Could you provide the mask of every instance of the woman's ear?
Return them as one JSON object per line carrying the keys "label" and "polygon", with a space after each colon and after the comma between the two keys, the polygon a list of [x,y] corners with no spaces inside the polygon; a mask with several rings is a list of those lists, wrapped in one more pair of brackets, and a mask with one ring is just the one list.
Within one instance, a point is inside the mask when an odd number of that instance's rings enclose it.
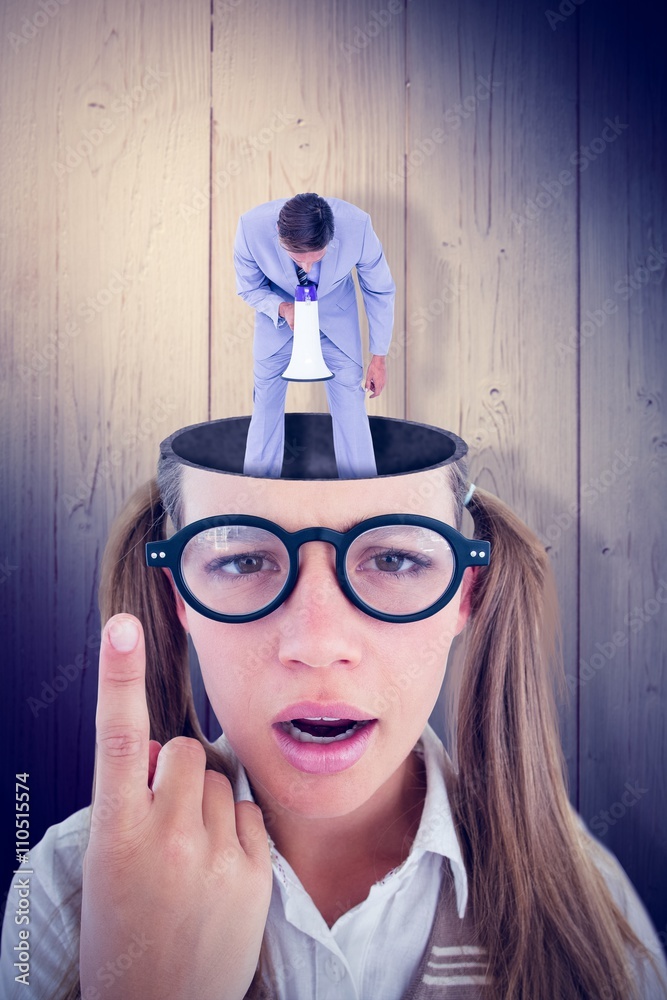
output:
{"label": "woman's ear", "polygon": [[174,582],[171,571],[166,567],[162,567],[162,571],[167,575],[171,585],[175,601],[178,616],[181,624],[187,634],[189,631],[185,604]]}
{"label": "woman's ear", "polygon": [[470,616],[472,603],[472,595],[475,589],[477,582],[477,577],[480,567],[468,567],[464,572],[461,587],[461,596],[458,616],[455,628],[455,634],[458,635],[464,628]]}

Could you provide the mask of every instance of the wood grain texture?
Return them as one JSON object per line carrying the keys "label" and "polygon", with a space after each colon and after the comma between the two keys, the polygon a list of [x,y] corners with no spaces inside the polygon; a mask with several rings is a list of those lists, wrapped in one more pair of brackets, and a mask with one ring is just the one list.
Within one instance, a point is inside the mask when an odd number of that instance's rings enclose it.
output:
{"label": "wood grain texture", "polygon": [[[2,337],[12,402],[11,423],[3,440],[3,468],[12,470],[3,507],[11,512],[13,546],[23,552],[20,569],[9,582],[13,604],[13,649],[12,696],[18,719],[14,740],[29,732],[31,740],[11,747],[17,768],[35,772],[35,824],[47,814],[52,822],[72,811],[70,803],[90,798],[99,621],[97,605],[100,560],[109,524],[129,494],[155,471],[158,441],[183,423],[206,418],[208,383],[208,220],[185,229],[176,209],[192,179],[208,180],[208,4],[171,5],[118,3],[68,4],[4,63],[3,139],[12,156],[3,169],[3,221],[6,288]],[[25,15],[25,6],[12,3],[3,7],[3,41]],[[205,131],[202,145],[191,142],[198,120]]]}
{"label": "wood grain texture", "polygon": [[[56,147],[57,106],[49,74],[51,43],[44,33],[27,44],[20,34],[23,8],[18,4],[4,6],[0,13],[2,37],[6,47],[3,82],[5,101],[0,127],[3,149],[13,153],[0,160],[0,201],[2,220],[2,323],[0,327],[2,366],[2,498],[1,509],[3,547],[7,570],[3,585],[3,690],[7,708],[23,724],[0,727],[1,757],[21,771],[37,768],[39,758],[30,745],[53,754],[57,737],[55,712],[32,715],[26,700],[30,695],[39,696],[42,683],[55,667],[54,656],[56,610],[56,538],[53,530],[55,429],[53,420],[59,400],[50,357],[58,354],[52,338],[59,297],[54,273],[57,256],[57,225],[52,203],[54,183],[49,158],[39,151]],[[33,822],[39,827],[56,810],[56,788],[51,774],[40,795],[35,797]],[[9,878],[8,864],[14,857],[14,838],[3,828],[4,877]],[[3,774],[3,813],[6,818],[15,791]],[[40,543],[39,560],[30,540],[37,535]],[[12,45],[10,33],[21,39]],[[23,740],[29,730],[30,744]]]}
{"label": "wood grain texture", "polygon": [[[267,0],[244,0],[239,4],[221,3],[215,7],[213,64],[212,225],[212,415],[223,416],[252,411],[252,342],[254,311],[236,296],[232,249],[239,214],[262,202],[307,191],[351,201],[370,214],[398,287],[396,310],[400,317],[403,309],[402,275],[404,258],[403,193],[388,188],[387,173],[403,147],[404,94],[403,73],[405,13],[396,14],[371,38],[367,31],[375,8],[370,0],[358,4],[318,5],[302,0],[284,0],[278,9]],[[381,398],[366,403],[369,414],[403,414],[403,365],[391,360],[388,365],[389,382]],[[323,385],[289,385],[286,409],[327,411]],[[368,359],[365,314],[360,301],[365,365]]]}
{"label": "wood grain texture", "polygon": [[[575,37],[555,39],[543,17],[523,2],[498,5],[484,1],[444,5],[435,1],[411,6],[407,73],[410,81],[408,150],[404,171],[407,188],[407,416],[452,428],[470,444],[470,479],[500,496],[540,535],[576,497],[576,355],[557,369],[553,347],[565,324],[576,323],[576,189],[574,183],[542,210],[543,183],[553,182],[576,146]],[[571,670],[576,658],[576,531],[558,531],[548,545],[557,578],[565,628],[564,657]],[[570,790],[576,804],[576,701],[562,712],[562,732],[570,773]]]}
{"label": "wood grain texture", "polygon": [[665,884],[667,869],[667,736],[665,728],[667,629],[667,540],[664,527],[667,474],[666,369],[665,338],[667,246],[664,161],[667,84],[663,53],[657,49],[658,25],[650,29],[650,17],[614,3],[604,21],[581,9],[581,148],[588,165],[581,172],[581,326],[578,346],[581,368],[581,632],[580,649],[582,813],[596,835],[616,854],[644,898],[659,931],[667,928]]}

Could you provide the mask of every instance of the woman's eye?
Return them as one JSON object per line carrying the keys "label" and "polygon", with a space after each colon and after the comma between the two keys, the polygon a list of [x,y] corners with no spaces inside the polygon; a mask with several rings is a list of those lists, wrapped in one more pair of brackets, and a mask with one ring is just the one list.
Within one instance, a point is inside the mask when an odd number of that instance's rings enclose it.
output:
{"label": "woman's eye", "polygon": [[362,571],[368,569],[376,569],[384,573],[396,574],[409,571],[416,572],[430,564],[428,560],[414,553],[392,550],[376,552],[364,561],[359,567]]}
{"label": "woman's eye", "polygon": [[277,571],[281,568],[277,564],[264,554],[252,553],[246,553],[238,555],[214,560],[209,563],[206,570],[210,573],[220,572],[231,575],[250,575],[268,571]]}
{"label": "woman's eye", "polygon": [[231,564],[236,568],[239,573],[243,574],[247,574],[259,572],[263,567],[265,561],[263,557],[248,555],[244,555],[235,559]]}
{"label": "woman's eye", "polygon": [[387,553],[373,557],[378,569],[392,572],[396,572],[403,568],[406,561],[405,556],[395,553]]}

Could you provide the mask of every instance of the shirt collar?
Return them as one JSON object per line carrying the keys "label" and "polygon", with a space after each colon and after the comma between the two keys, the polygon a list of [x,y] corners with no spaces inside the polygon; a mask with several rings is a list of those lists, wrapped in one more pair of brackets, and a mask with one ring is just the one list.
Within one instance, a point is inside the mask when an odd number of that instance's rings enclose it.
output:
{"label": "shirt collar", "polygon": [[[440,739],[428,722],[414,750],[423,756],[426,778],[426,795],[418,831],[410,851],[410,855],[427,851],[440,855],[449,860],[454,878],[458,916],[463,919],[468,899],[468,880],[460,846],[456,833],[446,785],[446,773],[453,774],[453,765]],[[243,766],[236,756],[224,733],[214,744],[228,763],[235,801],[254,800],[248,778]],[[273,866],[282,881],[285,875],[280,862],[281,857],[269,835]]]}
{"label": "shirt collar", "polygon": [[423,754],[427,784],[424,806],[418,830],[411,851],[430,851],[448,859],[451,865],[456,893],[458,916],[462,918],[466,908],[468,896],[468,880],[461,850],[454,824],[446,783],[446,773],[453,775],[453,765],[440,739],[428,722],[415,749]]}
{"label": "shirt collar", "polygon": [[307,273],[307,277],[310,282],[316,285],[318,284],[320,277],[322,261],[317,261],[312,264],[310,269]]}

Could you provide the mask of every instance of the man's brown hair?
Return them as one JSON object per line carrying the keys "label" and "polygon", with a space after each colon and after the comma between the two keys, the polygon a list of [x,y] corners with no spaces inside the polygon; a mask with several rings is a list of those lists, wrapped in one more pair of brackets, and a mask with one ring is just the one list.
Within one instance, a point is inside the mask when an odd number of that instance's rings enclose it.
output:
{"label": "man's brown hair", "polygon": [[325,248],[334,236],[334,220],[332,211],[328,203],[316,193],[301,193],[285,202],[278,216],[278,231],[281,242],[289,252],[316,252]]}

